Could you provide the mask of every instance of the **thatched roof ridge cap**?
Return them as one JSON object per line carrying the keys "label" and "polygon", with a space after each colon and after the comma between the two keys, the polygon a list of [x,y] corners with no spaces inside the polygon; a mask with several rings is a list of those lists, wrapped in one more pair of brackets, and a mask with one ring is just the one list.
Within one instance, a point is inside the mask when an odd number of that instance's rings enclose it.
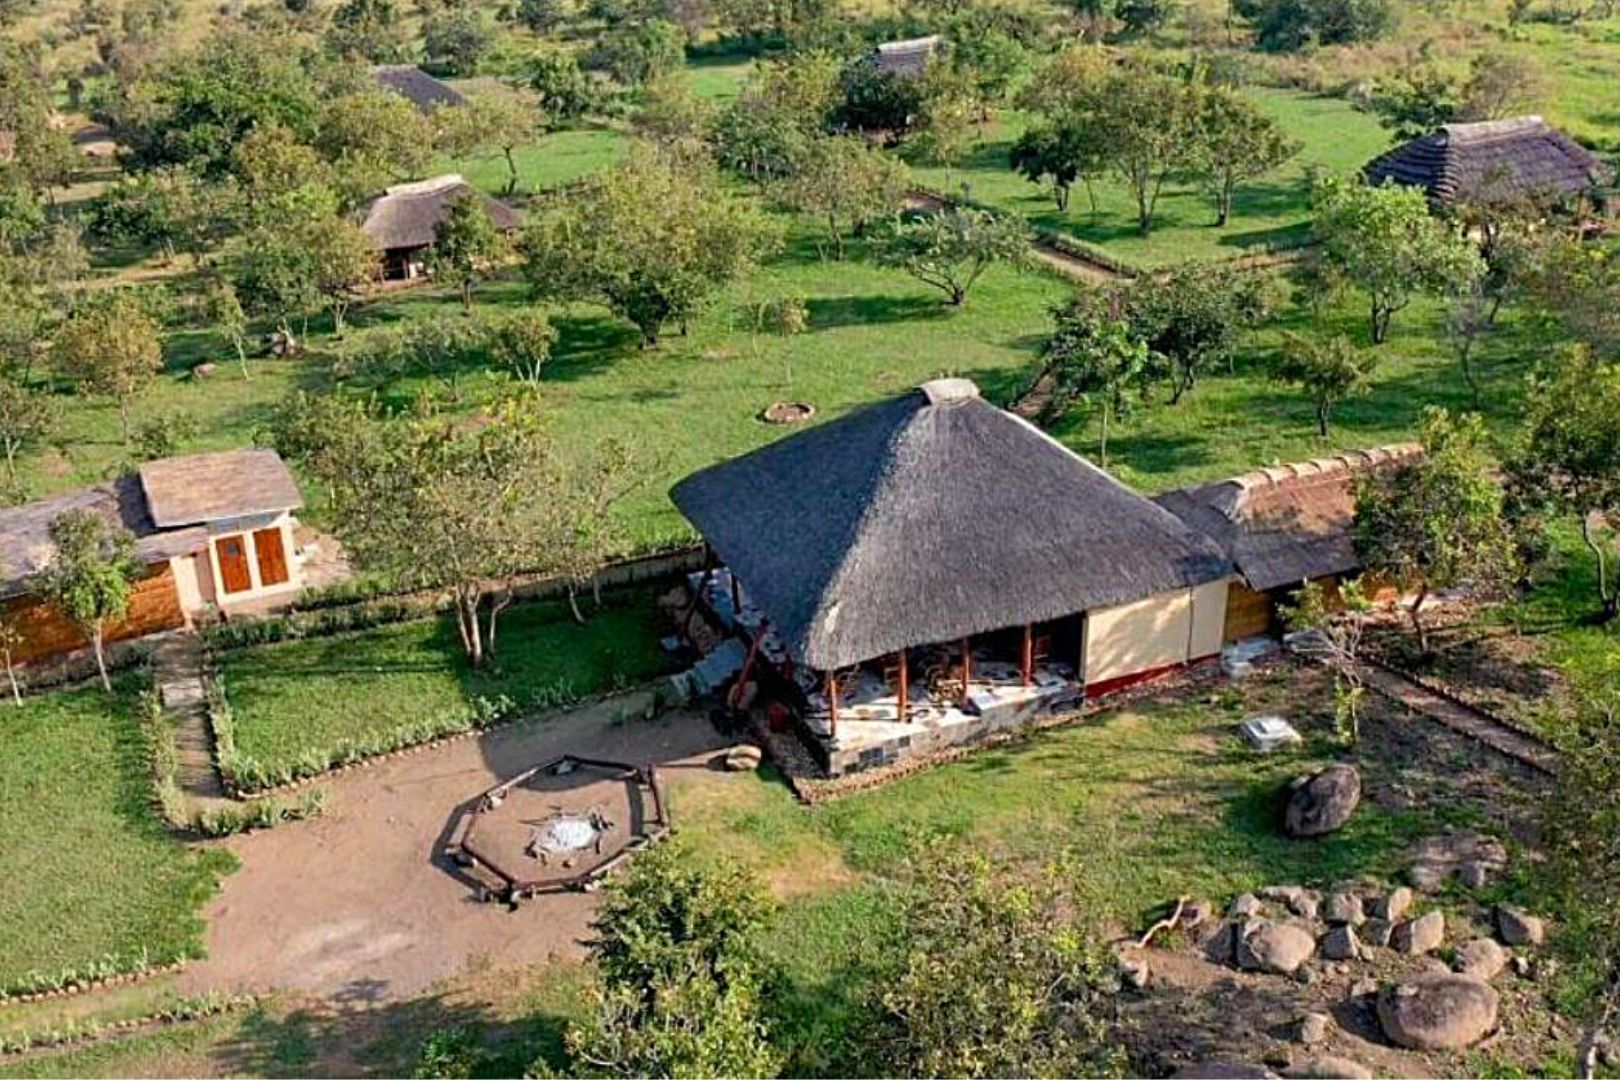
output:
{"label": "thatched roof ridge cap", "polygon": [[885,55],[936,48],[944,38],[938,34],[931,34],[918,37],[879,43],[876,48],[879,53]]}
{"label": "thatched roof ridge cap", "polygon": [[1547,130],[1549,126],[1541,116],[1533,114],[1495,120],[1447,123],[1440,127],[1447,141],[1462,144],[1487,141]]}
{"label": "thatched roof ridge cap", "polygon": [[433,177],[389,186],[384,188],[384,197],[393,198],[429,195],[434,195],[454,187],[466,185],[465,179],[458,173],[448,173]]}
{"label": "thatched roof ridge cap", "polygon": [[958,377],[943,377],[923,382],[917,389],[924,395],[930,405],[939,405],[980,398],[981,394],[976,384],[971,379]]}

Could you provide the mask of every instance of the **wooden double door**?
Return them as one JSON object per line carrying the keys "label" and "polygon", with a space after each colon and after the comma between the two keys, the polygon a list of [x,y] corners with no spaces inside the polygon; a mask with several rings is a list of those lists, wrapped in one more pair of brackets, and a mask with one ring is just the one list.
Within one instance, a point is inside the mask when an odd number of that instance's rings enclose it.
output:
{"label": "wooden double door", "polygon": [[[249,533],[220,537],[214,542],[221,583],[227,595],[250,591],[255,588],[248,544]],[[290,579],[282,530],[277,526],[251,532],[252,558],[257,564],[259,589],[286,583]]]}

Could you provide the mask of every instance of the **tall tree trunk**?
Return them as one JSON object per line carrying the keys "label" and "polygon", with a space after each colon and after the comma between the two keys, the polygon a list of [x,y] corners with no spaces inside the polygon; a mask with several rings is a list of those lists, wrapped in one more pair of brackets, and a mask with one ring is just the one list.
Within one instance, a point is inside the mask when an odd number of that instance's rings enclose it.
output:
{"label": "tall tree trunk", "polygon": [[478,616],[478,609],[481,593],[475,586],[459,586],[456,591],[457,620],[469,665],[476,668],[483,666],[485,654],[482,630]]}
{"label": "tall tree trunk", "polygon": [[1410,607],[1409,616],[1417,638],[1420,656],[1427,657],[1430,651],[1428,629],[1422,618],[1422,608],[1429,595],[1428,585],[1425,583],[1420,585],[1418,594],[1414,599]]}
{"label": "tall tree trunk", "polygon": [[1326,438],[1329,434],[1330,402],[1324,399],[1319,399],[1316,404],[1316,414],[1319,437]]}
{"label": "tall tree trunk", "polygon": [[485,644],[488,653],[493,655],[496,651],[497,631],[497,618],[512,602],[512,595],[510,591],[505,591],[492,596],[487,621],[487,632]]}
{"label": "tall tree trunk", "polygon": [[11,650],[4,650],[3,660],[14,704],[20,707],[22,703],[19,680],[17,678]]}
{"label": "tall tree trunk", "polygon": [[1105,400],[1103,405],[1100,444],[1100,466],[1106,469],[1108,461],[1108,445],[1111,407],[1111,403]]}
{"label": "tall tree trunk", "polygon": [[101,682],[104,690],[110,694],[113,690],[105,660],[104,641],[104,634],[101,626],[96,626],[91,635],[91,640]]}
{"label": "tall tree trunk", "polygon": [[130,441],[130,421],[128,400],[126,396],[120,395],[117,400],[117,405],[120,422],[120,428],[123,441],[127,447]]}
{"label": "tall tree trunk", "polygon": [[587,622],[578,604],[577,588],[574,582],[570,580],[567,590],[567,597],[573,618],[582,626]]}
{"label": "tall tree trunk", "polygon": [[508,176],[503,195],[509,197],[515,192],[519,177],[513,154],[513,146],[503,146],[503,152],[508,169]]}
{"label": "tall tree trunk", "polygon": [[1589,511],[1582,513],[1582,540],[1593,553],[1597,562],[1596,570],[1599,598],[1602,605],[1602,617],[1604,622],[1613,621],[1620,613],[1620,589],[1611,588],[1609,581],[1607,555],[1592,528],[1594,513]]}

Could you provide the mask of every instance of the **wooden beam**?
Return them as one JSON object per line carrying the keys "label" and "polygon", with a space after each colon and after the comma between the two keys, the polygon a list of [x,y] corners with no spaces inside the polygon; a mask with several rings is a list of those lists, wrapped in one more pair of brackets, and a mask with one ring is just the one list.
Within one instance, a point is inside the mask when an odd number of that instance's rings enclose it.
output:
{"label": "wooden beam", "polygon": [[825,686],[829,709],[829,731],[830,737],[836,738],[838,717],[838,687],[836,673],[829,669],[825,676]]}
{"label": "wooden beam", "polygon": [[909,704],[909,687],[908,654],[907,649],[903,647],[899,651],[898,686],[898,717],[901,722],[908,722]]}
{"label": "wooden beam", "polygon": [[1032,624],[1026,624],[1023,631],[1021,659],[1021,680],[1023,688],[1029,688],[1033,682],[1033,631]]}
{"label": "wooden beam", "polygon": [[734,620],[740,624],[741,608],[740,585],[738,577],[735,571],[729,571],[730,594],[733,607]]}
{"label": "wooden beam", "polygon": [[961,705],[965,707],[968,703],[970,685],[972,673],[970,642],[968,637],[963,637],[960,641],[962,668],[962,678]]}

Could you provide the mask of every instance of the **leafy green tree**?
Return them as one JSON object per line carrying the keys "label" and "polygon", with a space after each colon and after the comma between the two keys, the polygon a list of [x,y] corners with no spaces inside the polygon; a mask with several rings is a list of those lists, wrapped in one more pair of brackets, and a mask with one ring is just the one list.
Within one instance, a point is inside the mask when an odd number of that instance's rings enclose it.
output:
{"label": "leafy green tree", "polygon": [[1142,68],[1132,67],[1113,72],[1100,85],[1084,121],[1094,128],[1093,136],[1111,167],[1131,191],[1136,204],[1138,230],[1143,236],[1150,234],[1160,194],[1166,182],[1191,174],[1198,164],[1201,151],[1197,88],[1179,79]]}
{"label": "leafy green tree", "polygon": [[304,241],[303,228],[274,228],[267,225],[256,228],[238,240],[228,255],[228,267],[231,284],[243,308],[249,315],[271,320],[290,349],[298,339],[293,330],[294,319],[303,322],[323,302],[313,255]]}
{"label": "leafy green tree", "polygon": [[839,108],[839,122],[850,129],[861,131],[899,133],[907,131],[919,116],[922,103],[921,80],[897,75],[879,68],[867,57],[863,57],[847,66],[841,79],[842,99]]}
{"label": "leafy green tree", "polygon": [[1319,436],[1327,438],[1333,407],[1345,398],[1367,393],[1378,360],[1377,353],[1359,349],[1347,338],[1339,334],[1322,342],[1289,332],[1271,375],[1274,380],[1299,387],[1312,397]]}
{"label": "leafy green tree", "polygon": [[1303,50],[1315,45],[1335,45],[1371,42],[1388,35],[1398,23],[1396,8],[1391,0],[1261,0],[1251,6],[1257,45],[1267,51],[1278,52]]}
{"label": "leafy green tree", "polygon": [[381,64],[400,63],[408,57],[410,34],[394,0],[345,0],[335,10],[325,36],[325,46],[328,52],[341,59],[358,60]]}
{"label": "leafy green tree", "polygon": [[471,313],[475,288],[481,277],[507,250],[506,239],[491,221],[482,196],[468,191],[450,203],[442,220],[435,226],[433,243],[429,251],[429,265],[436,281],[457,287],[464,312]]}
{"label": "leafy green tree", "polygon": [[247,354],[248,320],[235,288],[229,279],[220,274],[213,274],[207,279],[202,297],[202,305],[208,321],[230,344],[238,360],[244,379],[252,379]]}
{"label": "leafy green tree", "polygon": [[1119,298],[1095,289],[1081,288],[1068,302],[1053,309],[1054,331],[1041,346],[1040,357],[1054,387],[1043,418],[1048,423],[1064,416],[1076,403],[1096,407],[1100,420],[1099,463],[1106,469],[1111,421],[1127,409],[1127,392],[1141,389],[1149,375],[1150,356],[1147,343],[1132,333]]}
{"label": "leafy green tree", "polygon": [[913,277],[944,292],[950,305],[961,306],[977,281],[989,267],[1000,262],[1020,269],[1027,262],[1030,237],[1028,226],[1022,220],[975,208],[954,206],[938,212],[899,220],[873,238],[873,253],[879,264],[899,268]]}
{"label": "leafy green tree", "polygon": [[388,184],[421,175],[432,159],[434,133],[428,119],[403,96],[376,88],[331,97],[321,104],[313,147],[329,162],[352,202],[377,191]]}
{"label": "leafy green tree", "polygon": [[495,151],[502,153],[508,172],[502,195],[511,196],[517,189],[519,173],[514,154],[517,147],[530,143],[545,130],[546,119],[535,100],[504,85],[471,93],[461,106],[436,111],[434,119],[438,126],[436,135],[438,147],[454,156],[468,156]]}
{"label": "leafy green tree", "polygon": [[1080,907],[1060,887],[1061,868],[1051,868],[1034,878],[998,876],[981,855],[932,850],[907,896],[898,924],[904,928],[896,963],[880,979],[867,1009],[873,1017],[869,1056],[887,1076],[1019,1077],[1123,1076],[1127,1065],[1115,1031],[1117,985],[1112,959],[1077,918]]}
{"label": "leafy green tree", "polygon": [[1068,44],[1047,57],[1017,94],[1015,101],[1017,107],[1039,115],[1050,123],[1062,123],[1083,115],[1099,92],[1100,85],[1114,70],[1114,60],[1109,51],[1095,44]]}
{"label": "leafy green tree", "polygon": [[75,392],[112,398],[117,406],[121,431],[126,443],[131,435],[129,405],[150,387],[163,367],[160,328],[134,296],[122,291],[100,301],[86,305],[69,317],[57,334],[51,346],[57,365],[74,384]]}
{"label": "leafy green tree", "polygon": [[1366,689],[1360,659],[1361,647],[1368,620],[1374,609],[1363,576],[1341,580],[1331,594],[1320,580],[1305,580],[1279,608],[1280,619],[1290,633],[1312,633],[1317,639],[1314,650],[1330,663],[1333,673],[1335,727],[1340,743],[1351,748],[1359,742],[1361,709]]}
{"label": "leafy green tree", "polygon": [[1532,57],[1497,51],[1486,51],[1478,54],[1471,63],[1469,77],[1463,86],[1460,118],[1469,121],[1485,121],[1502,119],[1523,114],[1531,109],[1546,90],[1546,79],[1540,66]]}
{"label": "leafy green tree", "polygon": [[664,327],[674,321],[684,330],[719,288],[746,273],[774,238],[766,221],[754,210],[725,191],[712,167],[700,161],[664,160],[639,152],[629,162],[585,182],[525,232],[522,243],[527,275],[541,298],[597,300],[639,328],[644,346],[655,346]]}
{"label": "leafy green tree", "polygon": [[1418,294],[1451,295],[1467,290],[1486,270],[1476,245],[1453,227],[1431,215],[1422,190],[1397,186],[1373,187],[1354,182],[1324,181],[1317,193],[1314,232],[1322,247],[1321,257],[1336,268],[1348,282],[1368,295],[1373,343],[1385,342],[1392,318]]}
{"label": "leafy green tree", "polygon": [[622,86],[632,87],[641,86],[678,72],[685,63],[686,32],[681,26],[664,18],[656,18],[637,25],[626,25],[604,37],[592,54],[592,65],[607,73]]}
{"label": "leafy green tree", "polygon": [[236,223],[235,186],[225,183],[205,183],[186,168],[167,166],[123,177],[97,199],[92,212],[91,229],[106,242],[150,245],[161,250],[166,260],[172,260],[177,251],[186,251],[195,260],[220,241]]}
{"label": "leafy green tree", "polygon": [[59,428],[58,412],[50,398],[28,386],[20,379],[0,371],[0,453],[4,453],[7,487],[11,492],[21,493],[22,483],[17,467],[18,456],[45,444]]}
{"label": "leafy green tree", "polygon": [[1231,365],[1242,333],[1262,321],[1268,310],[1256,293],[1265,286],[1258,278],[1215,265],[1188,263],[1160,277],[1136,281],[1125,291],[1125,315],[1135,336],[1147,344],[1151,356],[1150,375],[1164,378],[1171,386],[1170,404],[1176,404],[1205,375],[1219,367]]}
{"label": "leafy green tree", "polygon": [[919,164],[952,168],[959,166],[972,148],[977,126],[986,112],[969,72],[942,63],[928,65],[918,82],[921,96],[904,145],[906,155]]}
{"label": "leafy green tree", "polygon": [[793,210],[818,217],[825,224],[826,238],[836,260],[845,257],[844,235],[846,228],[860,235],[871,222],[900,210],[910,183],[908,169],[900,162],[854,136],[821,136],[809,139],[794,160],[791,174],[773,186],[776,201]]}
{"label": "leafy green tree", "polygon": [[1556,233],[1530,223],[1527,234],[1520,238],[1517,269],[1524,279],[1524,289],[1533,305],[1549,316],[1568,337],[1587,346],[1598,356],[1620,355],[1620,254],[1606,245],[1587,244],[1577,233]]}
{"label": "leafy green tree", "polygon": [[633,128],[637,135],[655,145],[670,148],[679,153],[707,153],[714,135],[718,112],[713,101],[697,93],[680,74],[658,77],[640,90],[640,106],[632,118]]}
{"label": "leafy green tree", "polygon": [[1032,183],[1050,182],[1059,213],[1068,212],[1072,185],[1082,179],[1089,194],[1093,215],[1098,211],[1091,180],[1105,171],[1107,159],[1106,150],[1097,139],[1095,129],[1084,123],[1058,122],[1039,122],[1027,128],[1014,143],[1010,153],[1010,163],[1013,169]]}
{"label": "leafy green tree", "polygon": [[984,111],[1005,101],[1016,83],[1028,68],[1029,52],[1017,38],[998,26],[985,24],[984,18],[969,18],[956,19],[946,37],[949,43],[947,54],[951,67],[962,73]]}
{"label": "leafy green tree", "polygon": [[1431,592],[1468,583],[1482,594],[1501,590],[1511,581],[1515,570],[1514,543],[1504,515],[1502,490],[1496,476],[1496,466],[1483,448],[1486,433],[1482,419],[1473,413],[1454,418],[1445,410],[1431,408],[1425,416],[1422,435],[1423,455],[1366,476],[1358,486],[1353,538],[1357,555],[1365,571],[1417,593],[1408,612],[1421,654],[1429,654],[1429,636],[1422,609]]}
{"label": "leafy green tree", "polygon": [[563,24],[567,16],[567,5],[561,0],[519,0],[512,16],[516,22],[537,34],[545,35],[551,33]]}
{"label": "leafy green tree", "polygon": [[336,217],[306,223],[301,231],[316,289],[333,318],[334,333],[340,337],[345,331],[345,316],[365,285],[375,277],[379,258],[370,240],[359,226],[347,218]]}
{"label": "leafy green tree", "polygon": [[537,93],[541,112],[559,122],[575,121],[600,107],[600,93],[593,87],[590,77],[583,71],[573,50],[561,45],[543,44],[529,56],[526,69],[530,87]]}
{"label": "leafy green tree", "polygon": [[0,169],[37,195],[69,181],[79,157],[66,132],[55,121],[54,81],[47,68],[47,53],[41,46],[26,44],[19,36],[0,33],[0,131],[6,134],[5,168]]}
{"label": "leafy green tree", "polygon": [[481,11],[471,7],[456,7],[432,15],[422,24],[423,46],[428,64],[450,76],[468,76],[476,74],[493,49],[496,41],[495,31]]}
{"label": "leafy green tree", "polygon": [[704,870],[666,844],[637,857],[623,874],[608,884],[588,947],[598,973],[590,1018],[569,1028],[567,1044],[577,1075],[673,1077],[692,1076],[774,1077],[782,1062],[770,1044],[763,1006],[764,960],[759,950],[769,906],[758,885],[731,864]]}
{"label": "leafy green tree", "polygon": [[121,527],[89,510],[69,510],[52,519],[48,529],[54,550],[51,561],[38,580],[38,592],[65,615],[90,641],[103,687],[110,694],[112,687],[105,663],[105,631],[126,614],[132,585],[140,569],[135,559],[133,537]]}
{"label": "leafy green tree", "polygon": [[242,224],[244,233],[260,227],[282,230],[299,226],[310,219],[333,216],[342,209],[341,179],[314,148],[289,129],[273,125],[255,129],[241,140],[232,159],[241,190]]}
{"label": "leafy green tree", "polygon": [[728,168],[755,181],[788,176],[805,145],[826,133],[840,101],[840,70],[836,59],[825,53],[811,51],[760,64],[743,85],[736,100],[723,112],[716,131],[717,157]]}
{"label": "leafy green tree", "polygon": [[1370,102],[1382,125],[1392,130],[1396,139],[1402,141],[1426,135],[1458,119],[1461,108],[1461,89],[1453,76],[1430,63],[1380,81]]}
{"label": "leafy green tree", "polygon": [[1248,99],[1231,90],[1214,88],[1200,97],[1196,125],[1197,168],[1201,182],[1215,202],[1217,226],[1225,226],[1230,218],[1234,193],[1241,185],[1273,171],[1298,153],[1301,144],[1286,135],[1271,118],[1261,111]]}
{"label": "leafy green tree", "polygon": [[546,313],[537,307],[520,310],[491,321],[489,328],[489,352],[492,361],[508,370],[521,381],[535,387],[539,384],[544,366],[550,357],[558,335]]}
{"label": "leafy green tree", "polygon": [[1517,488],[1580,519],[1583,540],[1595,559],[1597,591],[1603,619],[1610,622],[1620,615],[1620,589],[1609,578],[1609,558],[1614,546],[1614,536],[1604,536],[1602,522],[1620,520],[1620,364],[1600,360],[1588,349],[1576,347],[1561,354],[1536,374],[1527,393],[1525,426],[1510,470]]}
{"label": "leafy green tree", "polygon": [[1166,26],[1173,20],[1180,7],[1176,0],[1114,0],[1113,13],[1122,25],[1125,34],[1134,37],[1142,37]]}

